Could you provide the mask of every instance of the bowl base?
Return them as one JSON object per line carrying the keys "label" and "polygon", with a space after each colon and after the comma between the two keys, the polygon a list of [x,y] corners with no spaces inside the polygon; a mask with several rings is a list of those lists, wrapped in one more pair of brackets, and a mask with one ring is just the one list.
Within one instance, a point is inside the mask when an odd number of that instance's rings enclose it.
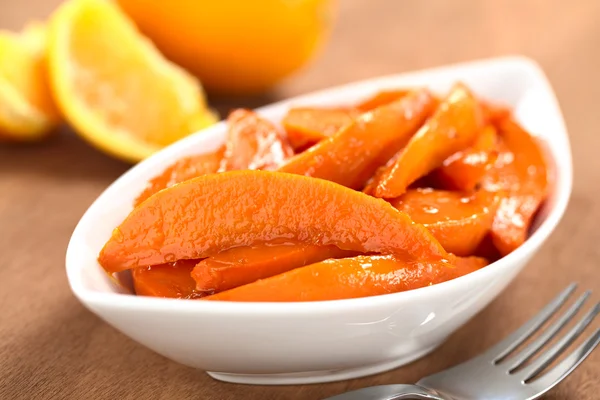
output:
{"label": "bowl base", "polygon": [[437,348],[441,342],[430,347],[402,358],[369,365],[363,367],[335,370],[312,371],[308,372],[273,374],[241,374],[214,372],[207,371],[208,375],[217,380],[231,383],[255,385],[295,385],[324,383],[358,378],[385,372],[405,365],[425,356]]}

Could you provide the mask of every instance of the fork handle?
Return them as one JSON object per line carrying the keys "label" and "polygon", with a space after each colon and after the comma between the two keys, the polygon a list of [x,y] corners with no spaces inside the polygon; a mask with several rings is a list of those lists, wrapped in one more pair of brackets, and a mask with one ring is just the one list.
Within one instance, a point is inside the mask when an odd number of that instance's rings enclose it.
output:
{"label": "fork handle", "polygon": [[348,392],[324,399],[325,400],[390,400],[413,399],[440,400],[447,400],[429,389],[416,385],[394,384],[396,385],[387,385],[373,386]]}

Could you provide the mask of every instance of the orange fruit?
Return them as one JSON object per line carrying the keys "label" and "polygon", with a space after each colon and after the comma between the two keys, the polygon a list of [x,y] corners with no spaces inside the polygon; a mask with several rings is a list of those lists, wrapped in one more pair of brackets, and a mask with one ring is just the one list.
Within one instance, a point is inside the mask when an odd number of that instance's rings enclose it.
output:
{"label": "orange fruit", "polygon": [[118,0],[124,11],[134,19],[141,30],[152,39],[165,55],[198,76],[209,91],[224,94],[251,94],[263,91],[302,66],[312,57],[326,36],[332,23],[333,12],[336,0],[232,0],[210,1],[184,0],[162,1],[130,0]]}
{"label": "orange fruit", "polygon": [[59,116],[52,99],[47,80],[45,65],[45,34],[43,25],[35,23],[26,27],[22,33],[16,33],[5,31],[0,31],[0,137],[14,141],[33,141],[44,137],[59,123]]}
{"label": "orange fruit", "polygon": [[161,148],[185,136],[214,122],[216,118],[206,107],[204,93],[198,80],[179,67],[166,60],[152,44],[138,32],[134,25],[113,2],[100,0],[72,0],[63,4],[51,18],[48,40],[48,62],[53,93],[63,114],[81,136],[103,151],[127,161],[136,162],[150,155]]}

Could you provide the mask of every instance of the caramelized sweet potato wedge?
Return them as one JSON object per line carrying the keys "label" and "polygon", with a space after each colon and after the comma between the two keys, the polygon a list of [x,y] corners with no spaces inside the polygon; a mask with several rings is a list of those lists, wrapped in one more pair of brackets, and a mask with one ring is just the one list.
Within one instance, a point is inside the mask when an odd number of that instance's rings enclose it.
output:
{"label": "caramelized sweet potato wedge", "polygon": [[479,135],[472,146],[464,150],[453,154],[444,161],[442,166],[435,171],[435,177],[441,184],[445,188],[463,191],[467,191],[474,190],[481,181],[487,170],[492,167],[498,155],[497,144],[497,136],[496,129],[491,125],[487,125]]}
{"label": "caramelized sweet potato wedge", "polygon": [[397,158],[396,162],[387,169],[380,178],[372,193],[375,197],[386,198],[395,198],[403,194],[412,183],[442,165],[443,161],[453,154],[472,145],[482,127],[482,118],[479,102],[463,84],[456,84],[447,97],[439,106],[435,113],[410,140]]}
{"label": "caramelized sweet potato wedge", "polygon": [[391,166],[395,163],[401,153],[399,152],[393,156],[389,159],[387,163],[377,168],[374,174],[367,182],[365,186],[362,191],[363,193],[371,195],[379,183],[382,178],[387,172]]}
{"label": "caramelized sweet potato wedge", "polygon": [[366,253],[390,254],[408,259],[437,261],[448,257],[446,251],[424,226],[415,223],[406,215],[385,202],[325,180],[271,171],[234,171],[201,176],[160,191],[132,211],[115,230],[99,254],[99,263],[110,273],[143,266],[162,264],[179,260],[205,258],[234,247],[255,245],[264,243],[279,244],[286,242],[323,246],[336,246],[344,250]]}
{"label": "caramelized sweet potato wedge", "polygon": [[189,179],[209,173],[214,173],[220,170],[249,169],[272,169],[280,165],[284,160],[293,155],[293,151],[282,133],[271,123],[257,116],[254,112],[241,109],[233,112],[228,119],[229,128],[227,145],[211,153],[189,156],[181,159],[169,167],[161,174],[151,180],[146,188],[134,202],[135,207],[158,191]]}
{"label": "caramelized sweet potato wedge", "polygon": [[300,267],[332,258],[341,258],[356,255],[356,253],[342,250],[335,246],[322,246],[290,244],[273,246],[263,245],[248,247],[236,247],[201,261],[192,271],[192,278],[196,281],[196,291],[207,293],[216,293],[250,283],[260,279],[264,279]]}
{"label": "caramelized sweet potato wedge", "polygon": [[[315,141],[320,141],[328,135],[336,133],[340,128],[352,123],[357,114],[351,110],[343,109],[305,109],[292,109],[288,114],[284,120],[284,124],[292,142],[294,137],[298,140],[301,140],[297,138],[319,138]],[[345,135],[336,139],[334,146],[324,146],[326,151],[335,151],[343,146],[352,146],[351,140],[364,139],[369,139],[368,132],[363,132],[360,128],[349,132]],[[260,270],[264,275],[269,270],[266,266],[271,266],[271,268],[281,268],[281,265],[273,263],[268,253],[262,254],[259,253],[254,256],[253,265],[260,266]],[[394,118],[399,112],[397,108],[390,107],[389,109],[377,114],[383,124],[397,121]],[[306,174],[308,168],[312,168],[312,160],[318,159],[323,152],[318,149],[309,157],[304,157],[305,167],[300,166],[300,170],[295,170],[292,172]],[[294,260],[298,259],[298,249],[291,248],[286,251],[283,249],[279,257]],[[411,107],[406,109],[408,111],[415,107],[425,108],[418,102],[426,102],[431,100],[421,98],[429,95],[415,96],[414,102],[400,107]],[[294,166],[298,167],[297,163],[292,165],[285,165],[279,170],[291,173]],[[246,271],[256,271],[256,275],[247,275],[250,276],[256,276],[256,279],[267,277],[272,275],[261,276],[258,269],[246,268]],[[404,137],[404,143],[411,132],[405,129],[399,133]],[[215,261],[213,256],[201,264],[203,265],[209,265]],[[421,120],[425,118],[425,113],[421,111],[422,115],[415,117]],[[398,129],[398,126],[384,125],[390,129]],[[289,268],[290,269],[300,266],[292,263]],[[338,172],[336,167],[332,165],[332,172]],[[320,261],[323,259],[313,259],[312,262]],[[352,178],[352,176],[347,175],[342,178]],[[337,153],[338,157],[343,156],[343,153]],[[316,173],[315,177],[324,177]],[[199,289],[202,289],[202,284],[199,282]],[[198,274],[200,274],[201,269],[197,268]],[[325,255],[329,252],[321,250]],[[416,130],[416,125],[413,126],[412,130]],[[218,282],[217,278],[211,282]],[[390,137],[387,143],[394,138]],[[382,152],[381,145],[378,151]],[[218,269],[214,268],[210,271],[215,271]],[[393,130],[389,133],[397,133]],[[350,149],[344,149],[347,153]],[[243,268],[242,264],[237,266]],[[307,257],[314,257],[312,254]],[[318,255],[319,250],[315,250]],[[296,131],[298,135],[294,136]],[[217,259],[216,263],[220,264]]]}
{"label": "caramelized sweet potato wedge", "polygon": [[497,249],[493,243],[491,235],[491,230],[484,238],[474,252],[473,255],[478,257],[482,257],[492,262],[499,260],[502,256]]}
{"label": "caramelized sweet potato wedge", "polygon": [[319,108],[299,107],[290,109],[283,119],[282,123],[287,133],[289,141],[292,146],[296,151],[305,149],[337,133],[343,127],[351,123],[360,113],[356,110],[349,108]]}
{"label": "caramelized sweet potato wedge", "polygon": [[507,107],[500,105],[495,104],[485,101],[481,101],[480,103],[482,107],[484,121],[489,124],[495,124],[499,123],[503,120],[510,117],[511,113]]}
{"label": "caramelized sweet potato wedge", "polygon": [[150,180],[146,188],[135,200],[134,206],[138,205],[155,193],[170,186],[201,175],[217,172],[224,154],[224,147],[222,147],[214,152],[185,157],[179,160],[163,171],[163,173]]}
{"label": "caramelized sweet potato wedge", "polygon": [[354,189],[361,189],[380,165],[384,164],[409,141],[411,137],[427,117],[432,113],[435,102],[431,94],[425,90],[421,90],[410,93],[396,101],[378,108],[370,112],[363,114],[333,136],[320,142],[304,152],[293,157],[278,171],[309,176],[329,180]]}
{"label": "caramelized sweet potato wedge", "polygon": [[399,89],[397,90],[387,90],[381,91],[377,93],[373,96],[363,101],[356,106],[357,109],[363,112],[374,110],[374,109],[393,102],[403,97],[411,91],[407,89]]}
{"label": "caramelized sweet potato wedge", "polygon": [[136,199],[134,211],[115,229],[97,259],[110,274],[131,269],[136,294],[147,296],[232,301],[317,301],[381,295],[439,283],[474,271],[514,250],[525,241],[533,218],[548,193],[547,168],[537,142],[511,118],[511,109],[478,98],[458,82],[442,100],[423,88],[383,90],[351,107],[299,107],[290,109],[281,122],[284,130],[250,110],[238,109],[229,115],[226,145],[213,153],[183,158],[150,181],[145,191]]}
{"label": "caramelized sweet potato wedge", "polygon": [[247,169],[275,169],[294,153],[283,133],[275,125],[251,111],[243,109],[239,109],[232,112],[227,119],[228,129],[228,135],[225,152],[221,165],[221,171],[227,171]]}
{"label": "caramelized sweet potato wedge", "polygon": [[191,276],[192,270],[199,260],[181,260],[176,262],[167,264],[136,268],[131,271],[135,291],[137,295],[172,298],[180,298],[191,299],[201,297],[195,290],[195,282]]}
{"label": "caramelized sweet potato wedge", "polygon": [[204,298],[204,300],[268,302],[317,301],[346,299],[386,294],[409,290],[447,281],[472,272],[486,265],[486,260],[473,257],[464,260],[454,260],[454,264],[443,262],[408,261],[394,256],[363,256],[349,258],[327,260],[242,286]]}
{"label": "caramelized sweet potato wedge", "polygon": [[491,234],[493,243],[503,256],[509,254],[524,242],[533,218],[541,203],[547,197],[548,187],[547,167],[541,150],[533,137],[513,120],[505,119],[497,125],[500,133],[500,153],[494,165],[483,178],[482,187],[490,191],[497,191],[506,193],[500,204],[492,225]]}
{"label": "caramelized sweet potato wedge", "polygon": [[[291,160],[288,164],[283,165],[279,170],[284,172],[288,172],[322,178],[347,185],[351,187],[360,188],[368,178],[377,168],[381,161],[385,162],[398,149],[406,143],[411,135],[417,128],[414,120],[406,120],[404,113],[408,112],[414,119],[422,121],[433,109],[432,98],[427,92],[409,94],[406,102],[400,102],[383,107],[363,117],[364,121],[359,117],[356,122],[345,123],[338,133]],[[267,255],[261,258],[258,254],[255,263],[271,265]],[[361,142],[366,146],[372,147],[357,151],[356,145]],[[294,258],[297,252],[292,248],[288,257]],[[392,146],[385,149],[385,145]]]}
{"label": "caramelized sweet potato wedge", "polygon": [[461,256],[472,255],[491,228],[499,201],[499,197],[495,193],[480,191],[471,194],[454,191],[447,191],[428,189],[413,189],[408,191],[403,196],[389,201],[393,206],[409,215],[413,221],[420,223],[429,229],[434,236],[448,252]]}

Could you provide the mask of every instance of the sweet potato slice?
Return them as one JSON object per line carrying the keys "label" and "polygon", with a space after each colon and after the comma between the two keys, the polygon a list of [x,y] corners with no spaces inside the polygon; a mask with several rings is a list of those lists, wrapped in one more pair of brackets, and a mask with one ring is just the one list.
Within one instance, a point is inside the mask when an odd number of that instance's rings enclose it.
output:
{"label": "sweet potato slice", "polygon": [[[291,167],[300,167],[292,172],[310,175],[312,171],[313,161],[340,162],[342,157],[352,157],[350,150],[355,155],[355,159],[359,161],[363,154],[366,158],[362,164],[369,161],[369,156],[371,159],[377,154],[367,149],[355,149],[353,140],[368,140],[370,136],[365,136],[365,132],[360,129],[355,129],[336,139],[333,145],[324,146],[324,151],[336,151],[341,148],[341,153],[334,153],[330,154],[341,159],[322,159],[323,148],[312,153],[310,157],[300,156],[306,164],[304,166],[296,164],[291,165],[284,165],[280,170],[292,173]],[[429,95],[425,94],[415,94],[413,102],[398,105],[398,108],[392,107],[381,112],[376,112],[377,120],[381,120],[381,124],[371,123],[369,127],[382,129],[374,133],[382,135],[396,134],[399,127],[400,133],[404,138],[401,142],[406,142],[410,134],[410,130],[414,131],[417,127],[414,122],[408,121],[404,124],[412,124],[415,126],[406,131],[406,128],[395,126],[399,124],[397,116],[403,119],[403,115],[398,115],[400,109],[407,111],[412,110],[414,107],[421,108],[425,107],[421,102],[430,102]],[[260,252],[253,255],[252,266],[248,265],[245,269],[247,272],[248,279],[254,280],[267,277],[275,273],[269,275],[268,271],[272,269],[279,272],[284,272],[277,268],[287,268],[280,264],[274,263],[271,256],[267,254],[260,254]],[[218,285],[219,280],[217,276],[209,281],[206,281],[209,272],[216,274],[218,270],[217,265],[223,264],[211,257],[205,261],[196,269],[197,273],[196,278],[198,281],[198,288],[204,290],[203,284]],[[302,124],[297,119],[309,118],[310,113],[320,109],[298,109],[295,114],[290,113],[287,117],[296,118],[296,125]],[[299,254],[298,250],[292,247],[287,250],[287,255],[285,249],[281,249],[280,258],[291,260],[298,260]],[[311,262],[316,262],[326,258],[319,258],[318,254],[328,255],[328,250],[319,249],[318,245],[313,250],[315,254],[308,254],[307,257],[311,257]],[[348,122],[352,123],[352,119],[348,110],[343,110],[344,117],[330,115],[329,118],[340,118],[339,122],[343,122],[344,125],[348,125]],[[347,166],[347,164],[343,165],[332,165],[330,162],[331,171],[325,171],[335,174],[344,172],[339,169]],[[286,263],[288,270],[302,265],[306,265],[306,263],[299,265],[295,262],[291,262]],[[324,119],[321,120],[322,124],[321,129],[331,122],[325,121],[325,114],[320,114]],[[211,265],[214,267],[205,271],[207,273],[202,274],[202,266]],[[350,174],[355,172],[349,172],[347,175],[339,175],[344,179],[350,179],[354,178]],[[425,119],[425,110],[422,108],[420,117],[414,117],[420,120]],[[392,136],[388,136],[386,144],[395,139]],[[378,152],[387,151],[379,146],[377,149]],[[393,151],[383,156],[383,159],[393,154]],[[333,112],[329,109],[322,109],[320,110],[329,113]],[[319,118],[319,113],[314,113],[312,117]],[[312,176],[321,177],[325,177],[318,173]],[[393,129],[388,132],[382,131],[385,129]],[[235,267],[229,262],[230,266],[228,269]],[[238,250],[232,249],[234,255]],[[239,268],[244,268],[244,265],[238,265]],[[335,129],[330,123],[330,129]],[[313,120],[312,123],[316,124],[317,121]],[[379,143],[374,143],[375,146],[380,145]],[[200,276],[203,276],[204,281],[201,280]],[[358,169],[354,169],[354,171],[361,171]],[[304,121],[305,126],[309,125]],[[334,177],[330,180],[336,180]],[[366,131],[366,135],[370,134]],[[361,168],[360,164],[357,168]],[[288,125],[291,123],[288,120]],[[316,127],[313,124],[313,129]],[[338,113],[342,111],[337,110]],[[236,286],[243,283],[236,284]],[[312,148],[309,152],[312,152]],[[211,263],[216,262],[216,264]]]}
{"label": "sweet potato slice", "polygon": [[373,192],[376,197],[385,198],[394,198],[403,194],[410,184],[442,165],[443,161],[451,155],[472,145],[482,127],[482,118],[479,104],[470,91],[463,84],[456,84],[447,97],[439,106],[435,113],[411,139],[395,161],[381,177]]}
{"label": "sweet potato slice", "polygon": [[387,163],[377,168],[374,174],[367,182],[365,186],[362,191],[363,193],[371,195],[375,189],[379,183],[379,182],[383,176],[388,170],[396,161],[400,154],[400,152],[398,152],[389,159]]}
{"label": "sweet potato slice", "polygon": [[271,171],[234,171],[201,176],[158,192],[132,211],[114,231],[100,253],[99,262],[109,273],[142,266],[162,264],[179,260],[205,258],[234,247],[287,242],[325,246],[336,246],[342,249],[364,253],[380,253],[421,260],[438,260],[447,257],[445,250],[426,228],[413,222],[405,213],[400,212],[384,201],[324,180]]}
{"label": "sweet potato slice", "polygon": [[135,291],[137,295],[173,298],[185,298],[189,299],[196,298],[202,296],[195,291],[195,282],[191,276],[192,270],[199,260],[181,260],[176,262],[160,265],[136,268],[131,271]]}
{"label": "sweet potato slice", "polygon": [[294,153],[283,133],[272,123],[260,117],[252,111],[243,109],[237,109],[230,114],[227,120],[228,128],[228,135],[224,157],[221,164],[221,170],[226,171],[248,169],[275,169]]}
{"label": "sweet potato slice", "polygon": [[501,191],[506,193],[500,204],[492,225],[491,234],[493,243],[503,256],[509,254],[524,242],[533,218],[540,205],[547,195],[548,187],[547,167],[542,153],[534,138],[513,120],[505,119],[497,126],[500,133],[500,153],[494,165],[483,178],[482,187],[490,191]]}
{"label": "sweet potato slice", "polygon": [[158,191],[189,179],[209,173],[214,173],[220,170],[247,169],[273,169],[282,163],[286,158],[293,155],[293,151],[287,141],[273,124],[259,117],[251,111],[241,109],[233,112],[228,119],[229,128],[227,145],[211,153],[190,156],[182,158],[169,167],[161,174],[150,181],[147,187],[134,202],[135,207]]}
{"label": "sweet potato slice", "polygon": [[480,191],[471,194],[458,192],[427,189],[414,189],[407,191],[403,196],[389,201],[393,206],[409,215],[413,221],[420,223],[426,226],[448,252],[461,256],[468,256],[473,254],[485,236],[490,230],[499,201],[499,197],[495,193]]}
{"label": "sweet potato slice", "polygon": [[371,110],[398,100],[408,94],[410,90],[397,89],[399,90],[387,90],[381,91],[377,93],[371,97],[363,101],[356,106],[357,109],[363,112],[371,111]]}
{"label": "sweet potato slice", "polygon": [[510,117],[511,113],[509,109],[506,106],[494,104],[486,101],[481,101],[480,103],[482,107],[484,121],[489,124],[494,124],[499,123],[503,120]]}
{"label": "sweet potato slice", "polygon": [[384,164],[398,151],[407,144],[410,138],[432,111],[434,106],[434,100],[431,94],[425,90],[419,90],[408,94],[399,100],[363,114],[333,136],[320,142],[306,151],[293,157],[279,169],[279,171],[308,176],[329,180],[354,189],[361,189],[379,166]]}
{"label": "sweet potato slice", "polygon": [[292,270],[288,272],[203,298],[207,300],[261,302],[324,301],[363,297],[387,294],[414,289],[450,280],[474,271],[486,265],[486,260],[472,257],[463,261],[455,260],[454,265],[447,262],[432,262],[406,261],[401,258],[389,256],[360,256],[349,258],[328,260]]}
{"label": "sweet potato slice", "polygon": [[343,127],[351,123],[360,113],[354,109],[348,108],[319,108],[299,107],[290,109],[283,119],[282,123],[287,133],[289,141],[292,146],[295,150],[305,149],[324,139],[332,136],[336,133]]}
{"label": "sweet potato slice", "polygon": [[469,191],[475,189],[488,169],[492,167],[498,155],[496,129],[491,125],[487,125],[479,135],[472,146],[464,150],[456,153],[444,160],[443,165],[435,171],[435,179],[439,181],[443,187],[454,190]]}
{"label": "sweet potato slice", "polygon": [[482,257],[492,262],[499,260],[502,256],[494,244],[491,235],[491,230],[484,238],[481,242],[478,247],[474,252],[473,255],[478,257]]}
{"label": "sweet potato slice", "polygon": [[297,245],[291,244],[271,246],[264,245],[249,247],[239,247],[228,250],[201,261],[192,271],[192,277],[196,282],[196,288],[198,292],[216,293],[250,283],[260,279],[267,278],[300,267],[328,259],[346,257],[356,255],[356,253],[342,250],[334,246]]}
{"label": "sweet potato slice", "polygon": [[217,172],[223,157],[224,147],[223,147],[214,152],[185,157],[179,160],[164,170],[161,174],[150,180],[146,188],[135,200],[134,206],[138,205],[155,193],[166,188],[189,179],[209,173]]}
{"label": "sweet potato slice", "polygon": [[[346,123],[335,135],[293,158],[278,170],[281,171],[327,179],[359,190],[380,165],[384,163],[406,144],[410,137],[422,122],[433,110],[435,102],[432,96],[426,91],[409,92],[404,90],[402,93],[395,92],[387,97],[389,101],[396,100],[362,116],[350,120],[350,124]],[[262,262],[267,263],[270,261],[266,258]]]}

